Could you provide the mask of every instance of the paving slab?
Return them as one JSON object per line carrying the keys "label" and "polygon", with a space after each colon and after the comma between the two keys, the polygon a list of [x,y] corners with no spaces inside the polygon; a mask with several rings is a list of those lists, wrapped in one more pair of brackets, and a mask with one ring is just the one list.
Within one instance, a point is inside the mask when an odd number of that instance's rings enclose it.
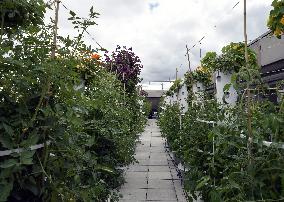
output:
{"label": "paving slab", "polygon": [[170,180],[148,180],[148,188],[153,189],[166,189],[173,190],[174,188],[173,182]]}
{"label": "paving slab", "polygon": [[127,170],[127,172],[148,172],[148,166],[139,166],[133,165],[135,166],[130,166]]}
{"label": "paving slab", "polygon": [[123,196],[119,201],[126,202],[143,202],[150,201],[173,202],[185,202],[185,199],[182,186],[175,166],[165,147],[165,139],[161,135],[159,128],[157,125],[155,120],[149,120],[144,132],[140,134],[138,143],[137,144],[135,152],[135,159],[139,162],[130,165],[126,171],[125,176],[126,183],[121,187],[120,192]]}
{"label": "paving slab", "polygon": [[166,201],[168,200],[177,201],[177,199],[175,191],[172,189],[173,190],[165,189],[149,189],[147,192],[147,200],[155,200]]}
{"label": "paving slab", "polygon": [[162,172],[166,171],[169,172],[170,170],[169,166],[167,165],[165,166],[148,166],[149,173],[150,172]]}
{"label": "paving slab", "polygon": [[129,189],[125,190],[121,190],[124,191],[122,199],[125,200],[123,199],[135,201],[142,200],[146,200],[146,196],[147,190],[145,189]]}
{"label": "paving slab", "polygon": [[170,172],[169,171],[165,172],[161,172],[162,171],[158,172],[149,172],[148,175],[148,179],[151,180],[168,180],[172,179],[172,176]]}

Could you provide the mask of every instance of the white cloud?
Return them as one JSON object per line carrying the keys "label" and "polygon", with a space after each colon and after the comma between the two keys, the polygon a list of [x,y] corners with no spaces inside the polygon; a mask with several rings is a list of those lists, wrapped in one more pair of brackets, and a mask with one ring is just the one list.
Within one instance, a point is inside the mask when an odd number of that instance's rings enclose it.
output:
{"label": "white cloud", "polygon": [[[144,67],[142,74],[144,81],[159,80],[167,80],[174,77],[176,68],[182,64],[182,68],[179,71],[180,78],[188,68],[188,64],[185,55],[185,46],[187,43],[190,47],[205,35],[205,39],[191,51],[190,56],[192,63],[192,67],[196,67],[199,63],[199,49],[201,46],[203,55],[208,51],[214,51],[219,52],[223,46],[233,41],[236,42],[243,40],[243,6],[242,1],[233,11],[232,8],[238,1],[218,0],[179,0],[174,1],[170,0],[82,0],[78,1],[72,0],[64,0],[63,3],[81,16],[86,16],[90,7],[93,5],[96,11],[101,14],[98,20],[98,26],[90,29],[90,33],[94,34],[94,38],[105,47],[110,50],[114,50],[117,45],[125,45],[129,47],[133,47],[134,51],[142,60]],[[261,0],[250,0],[248,3],[248,38],[252,40],[262,34],[267,30],[266,25],[266,21],[270,8],[271,1]],[[73,34],[72,25],[66,21],[68,16],[64,8],[61,8],[60,21],[60,33],[65,34]],[[150,9],[150,4],[155,4],[159,4],[154,9]],[[86,37],[87,43],[94,43],[87,35]]]}

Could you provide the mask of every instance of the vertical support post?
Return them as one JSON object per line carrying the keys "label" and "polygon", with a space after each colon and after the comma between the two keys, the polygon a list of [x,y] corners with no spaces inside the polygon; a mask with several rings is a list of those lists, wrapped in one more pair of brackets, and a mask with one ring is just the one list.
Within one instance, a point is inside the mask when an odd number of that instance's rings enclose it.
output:
{"label": "vertical support post", "polygon": [[178,77],[178,68],[176,68],[176,81]]}
{"label": "vertical support post", "polygon": [[187,52],[186,51],[188,63],[190,73],[192,71],[191,68],[191,64],[189,54],[189,49],[187,45],[186,44],[186,48]]}
{"label": "vertical support post", "polygon": [[247,4],[246,2],[248,1],[244,0],[244,35],[245,51],[245,55],[246,67],[248,68],[248,45],[247,30]]}
{"label": "vertical support post", "polygon": [[[248,81],[247,86],[247,99],[248,117],[248,121],[247,125],[248,129],[248,137],[249,135],[248,142],[248,152],[250,163],[252,163],[252,145],[253,139],[252,128],[251,121],[252,123],[251,117],[252,119],[251,108],[251,93],[249,88],[250,86]],[[244,0],[244,34],[245,52],[245,59],[247,72],[249,73],[249,64],[248,51],[248,47],[247,28],[247,2],[248,1]]]}
{"label": "vertical support post", "polygon": [[[179,121],[180,131],[182,128],[182,120],[180,108],[179,96],[179,92],[177,92],[177,101],[179,109]],[[178,78],[178,68],[176,68],[176,82]]]}
{"label": "vertical support post", "polygon": [[56,2],[55,16],[54,31],[53,42],[53,46],[51,56],[54,59],[56,56],[57,43],[58,27],[59,11],[59,9],[60,1],[58,0],[54,1]]}
{"label": "vertical support post", "polygon": [[125,104],[126,90],[125,78],[125,74],[123,71],[123,81],[124,95],[124,104]]}
{"label": "vertical support post", "polygon": [[[214,166],[215,162],[215,137],[213,134],[213,148],[212,146],[213,154],[213,167],[215,170],[215,164]],[[216,182],[215,175],[213,181],[214,179],[214,188],[216,186]],[[213,123],[213,129],[215,127],[215,123]]]}

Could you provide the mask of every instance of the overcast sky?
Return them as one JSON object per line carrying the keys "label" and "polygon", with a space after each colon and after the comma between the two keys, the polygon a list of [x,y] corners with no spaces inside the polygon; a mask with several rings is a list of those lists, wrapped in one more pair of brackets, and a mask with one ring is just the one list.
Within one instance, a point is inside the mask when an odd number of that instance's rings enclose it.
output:
{"label": "overcast sky", "polygon": [[[88,29],[94,39],[104,47],[111,51],[115,49],[116,45],[125,45],[128,47],[133,47],[134,52],[141,58],[144,67],[142,75],[144,82],[175,79],[175,69],[179,67],[178,77],[182,77],[188,68],[188,63],[185,55],[186,51],[185,46],[187,43],[190,48],[195,44],[205,35],[201,45],[199,44],[190,51],[190,58],[193,70],[200,62],[200,47],[203,55],[208,51],[215,51],[219,53],[222,47],[231,42],[236,42],[243,41],[243,0],[232,10],[233,6],[240,0],[135,0],[61,0],[65,5],[80,16],[87,16],[89,8],[93,5],[96,12],[101,13],[97,21],[98,26]],[[266,23],[272,0],[248,0],[248,36],[251,41],[267,31]],[[60,14],[60,34],[67,35],[67,34],[74,35],[75,33],[70,23],[66,20],[68,16],[66,10],[61,7]],[[88,35],[85,38],[86,43],[96,45],[94,41]]]}

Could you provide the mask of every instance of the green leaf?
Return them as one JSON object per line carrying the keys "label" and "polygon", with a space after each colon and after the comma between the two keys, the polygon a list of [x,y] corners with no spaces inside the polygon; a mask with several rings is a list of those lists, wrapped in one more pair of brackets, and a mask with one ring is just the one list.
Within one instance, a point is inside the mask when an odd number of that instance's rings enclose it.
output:
{"label": "green leaf", "polygon": [[1,184],[0,187],[1,192],[0,193],[1,193],[0,196],[0,202],[4,202],[7,201],[8,196],[9,198],[10,192],[11,192],[13,187],[13,183],[11,182],[9,183]]}
{"label": "green leaf", "polygon": [[76,13],[70,10],[69,14],[73,17],[77,16],[76,15]]}
{"label": "green leaf", "polygon": [[221,197],[220,193],[215,190],[211,190],[213,191],[210,191],[209,195],[210,199],[211,202],[222,202],[223,201]]}
{"label": "green leaf", "polygon": [[228,84],[226,84],[223,89],[223,93],[224,92],[230,91],[229,90],[232,84],[230,83]]}
{"label": "green leaf", "polygon": [[3,122],[3,126],[5,130],[5,132],[11,136],[14,136],[14,130],[12,129],[13,128],[8,125],[4,123]]}
{"label": "green leaf", "polygon": [[201,181],[197,184],[196,189],[196,190],[200,190],[210,179],[210,177],[208,176],[204,176],[206,177],[203,177]]}
{"label": "green leaf", "polygon": [[39,133],[38,135],[34,129],[33,133],[32,131],[28,137],[29,138],[25,140],[20,143],[20,146],[23,147],[27,148],[34,145],[38,143],[39,137]]}
{"label": "green leaf", "polygon": [[105,166],[98,166],[94,169],[96,170],[103,171],[108,173],[115,174],[115,171],[109,167]]}
{"label": "green leaf", "polygon": [[18,164],[18,161],[15,159],[10,159],[6,160],[4,162],[0,163],[0,168],[9,168],[14,166]]}
{"label": "green leaf", "polygon": [[13,142],[11,138],[12,137],[7,136],[9,135],[3,134],[0,136],[0,142],[2,145],[4,147],[8,149],[12,149],[13,147]]}
{"label": "green leaf", "polygon": [[33,157],[35,153],[35,151],[25,151],[20,154],[20,159],[21,159],[20,163],[26,165],[32,165],[33,163]]}

